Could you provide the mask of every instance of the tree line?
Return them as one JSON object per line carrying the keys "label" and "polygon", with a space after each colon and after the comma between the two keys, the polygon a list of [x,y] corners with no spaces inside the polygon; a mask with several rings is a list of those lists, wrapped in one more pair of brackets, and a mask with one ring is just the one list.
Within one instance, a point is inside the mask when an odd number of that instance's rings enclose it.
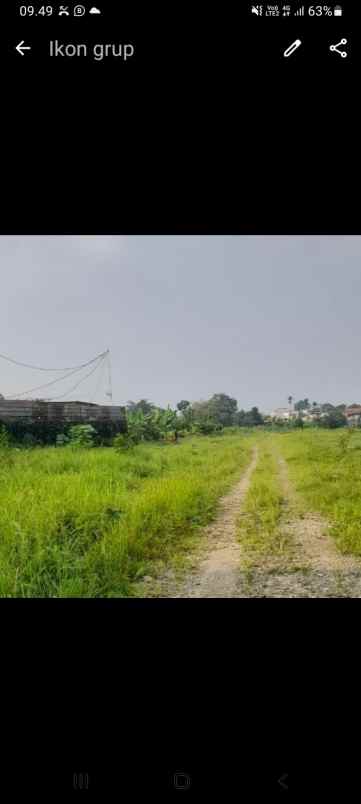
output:
{"label": "tree line", "polygon": [[[191,402],[182,398],[173,410],[169,405],[166,409],[156,405],[144,398],[136,402],[129,400],[125,407],[125,415],[119,423],[108,422],[92,424],[79,424],[74,427],[56,422],[19,422],[7,423],[5,428],[12,442],[27,446],[52,444],[77,446],[110,446],[114,444],[120,448],[129,447],[144,441],[177,440],[183,436],[193,433],[207,435],[219,432],[229,427],[251,428],[260,426],[282,428],[304,427],[303,412],[312,412],[312,425],[332,428],[345,426],[347,422],[345,414],[346,404],[334,406],[330,403],[310,402],[308,398],[298,400],[292,407],[299,415],[289,420],[276,420],[261,414],[257,406],[253,406],[250,410],[239,409],[236,399],[224,393],[218,393],[206,400]],[[287,400],[290,406],[294,403],[291,395]]]}
{"label": "tree line", "polygon": [[226,394],[222,393],[213,395],[210,399],[193,402],[183,399],[177,404],[175,409],[158,407],[146,399],[142,399],[138,402],[130,401],[126,404],[127,433],[119,435],[116,440],[119,446],[135,443],[145,440],[160,440],[166,438],[177,441],[179,437],[191,433],[196,433],[206,435],[219,432],[228,427],[252,427],[263,424],[263,418],[256,406],[249,411],[239,410],[237,400]]}
{"label": "tree line", "polygon": [[[190,433],[197,433],[206,435],[218,432],[230,427],[251,427],[276,425],[291,428],[304,426],[302,412],[312,411],[312,421],[314,425],[329,428],[342,427],[346,425],[345,404],[335,406],[327,402],[323,403],[311,402],[307,398],[298,401],[293,405],[299,416],[289,421],[273,421],[271,417],[262,415],[256,405],[249,410],[239,409],[237,400],[224,393],[219,393],[206,400],[192,402],[183,399],[177,404],[175,409],[158,407],[145,398],[137,402],[129,401],[126,406],[126,415],[128,432],[117,437],[119,442],[138,443],[142,440],[160,440],[166,438],[177,440],[183,435]],[[287,401],[292,404],[294,398],[290,396]]]}

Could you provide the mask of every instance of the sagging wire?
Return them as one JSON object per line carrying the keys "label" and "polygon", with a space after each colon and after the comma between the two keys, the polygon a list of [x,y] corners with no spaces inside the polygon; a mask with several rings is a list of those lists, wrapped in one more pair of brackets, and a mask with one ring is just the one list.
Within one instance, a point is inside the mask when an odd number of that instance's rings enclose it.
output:
{"label": "sagging wire", "polygon": [[35,370],[52,372],[59,371],[72,371],[79,370],[86,367],[91,364],[97,359],[106,355],[107,351],[101,353],[94,358],[90,360],[85,363],[75,367],[55,368],[47,368],[35,366],[17,361],[7,356],[0,353],[0,358],[19,366],[24,367]]}
{"label": "sagging wire", "polygon": [[80,371],[85,367],[97,361],[104,360],[108,352],[103,353],[82,366],[74,369],[69,372],[61,377],[51,381],[50,382],[27,390],[23,392],[17,393],[13,395],[7,395],[6,399],[15,399],[26,395],[50,386],[54,384],[58,383]]}
{"label": "sagging wire", "polygon": [[54,397],[48,398],[43,401],[50,401],[62,399],[70,393],[71,393],[83,382],[97,370],[98,366],[99,365],[95,365],[92,369],[85,377],[81,378],[78,383],[66,392],[64,394]]}

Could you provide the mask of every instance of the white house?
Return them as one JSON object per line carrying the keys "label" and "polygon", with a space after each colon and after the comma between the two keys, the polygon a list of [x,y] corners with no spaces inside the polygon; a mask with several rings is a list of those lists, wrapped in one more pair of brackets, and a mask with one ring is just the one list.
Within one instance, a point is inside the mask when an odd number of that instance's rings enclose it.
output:
{"label": "white house", "polygon": [[297,418],[297,412],[293,410],[286,407],[279,407],[281,408],[274,409],[271,414],[271,418],[277,419],[290,420],[296,418]]}
{"label": "white house", "polygon": [[347,407],[345,411],[345,415],[349,426],[359,426],[361,422],[361,405],[357,404],[354,404]]}

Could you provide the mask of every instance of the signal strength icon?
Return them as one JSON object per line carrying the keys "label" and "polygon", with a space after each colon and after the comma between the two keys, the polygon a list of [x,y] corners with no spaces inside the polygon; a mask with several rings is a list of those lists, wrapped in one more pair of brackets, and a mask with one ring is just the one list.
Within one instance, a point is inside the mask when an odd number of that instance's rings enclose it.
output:
{"label": "signal strength icon", "polygon": [[302,6],[295,12],[295,16],[304,16],[305,14],[305,8],[306,7]]}

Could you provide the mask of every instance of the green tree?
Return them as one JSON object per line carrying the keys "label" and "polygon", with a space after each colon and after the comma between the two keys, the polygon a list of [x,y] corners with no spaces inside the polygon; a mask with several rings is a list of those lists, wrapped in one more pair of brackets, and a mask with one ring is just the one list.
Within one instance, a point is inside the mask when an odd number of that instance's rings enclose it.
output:
{"label": "green tree", "polygon": [[94,427],[88,424],[89,425],[75,425],[69,428],[68,436],[69,438],[69,446],[74,447],[89,448],[94,446],[95,440],[97,433]]}
{"label": "green tree", "polygon": [[264,421],[263,417],[260,413],[258,407],[255,406],[249,411],[240,410],[238,414],[238,426],[251,427],[262,425]]}
{"label": "green tree", "polygon": [[172,432],[175,435],[181,428],[176,409],[172,410],[169,406],[165,409],[152,406],[151,410],[145,414],[140,408],[127,411],[127,432],[124,437],[116,440],[116,445],[122,446],[126,444],[129,446],[133,446],[143,441],[158,441],[169,436]]}
{"label": "green tree", "polygon": [[309,400],[310,399],[307,398],[300,400],[295,403],[294,408],[297,411],[308,410],[310,406]]}
{"label": "green tree", "polygon": [[195,423],[196,423],[211,416],[211,411],[209,401],[201,400],[192,403],[192,407],[193,419]]}
{"label": "green tree", "polygon": [[209,401],[209,409],[210,417],[223,427],[231,426],[235,424],[238,405],[237,400],[223,393],[218,394],[214,394]]}
{"label": "green tree", "polygon": [[321,419],[319,423],[323,427],[334,429],[339,427],[343,427],[347,425],[347,420],[345,416],[342,411],[334,409]]}
{"label": "green tree", "polygon": [[253,426],[262,425],[263,423],[263,418],[259,411],[258,407],[254,406],[249,413],[249,419],[252,423]]}
{"label": "green tree", "polygon": [[146,418],[149,434],[153,439],[165,438],[170,434],[176,432],[178,428],[178,421],[177,412],[168,406],[167,409],[155,408]]}
{"label": "green tree", "polygon": [[179,416],[177,418],[177,431],[185,430],[186,431],[191,431],[193,425],[194,413],[193,408],[191,404],[185,400],[183,400],[177,404],[177,408],[179,412]]}
{"label": "green tree", "polygon": [[178,403],[177,404],[177,408],[179,412],[184,413],[190,406],[190,402],[186,400],[182,400]]}
{"label": "green tree", "polygon": [[222,427],[222,425],[215,419],[210,401],[211,400],[204,401],[193,402],[191,409],[192,413],[191,424],[191,429],[196,432],[207,434],[213,432]]}
{"label": "green tree", "polygon": [[238,426],[243,427],[241,426],[246,426],[245,421],[247,415],[245,410],[243,409],[241,409],[238,413],[237,418],[237,422]]}
{"label": "green tree", "polygon": [[126,408],[127,412],[132,413],[140,412],[145,415],[151,413],[155,406],[146,399],[142,399],[137,402],[129,401],[128,400]]}
{"label": "green tree", "polygon": [[127,407],[127,433],[126,435],[129,442],[134,445],[140,443],[143,439],[145,435],[146,429],[146,421],[144,413],[140,409],[130,410]]}

